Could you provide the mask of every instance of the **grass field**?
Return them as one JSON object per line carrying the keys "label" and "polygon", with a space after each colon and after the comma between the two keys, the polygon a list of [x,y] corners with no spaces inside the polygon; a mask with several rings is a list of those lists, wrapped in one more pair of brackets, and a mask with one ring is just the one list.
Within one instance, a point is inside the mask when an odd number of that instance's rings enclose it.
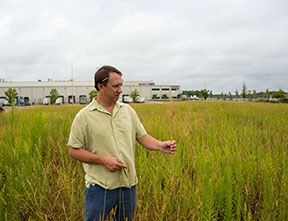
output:
{"label": "grass field", "polygon": [[[178,141],[178,150],[174,156],[148,151],[137,144],[135,155],[139,182],[135,220],[275,220],[288,220],[288,106],[283,104],[234,103],[230,102],[189,102],[175,103],[171,102],[166,104],[137,104],[133,105],[147,131],[159,140],[174,139]],[[84,175],[81,163],[71,159],[66,145],[72,121],[81,106],[51,106],[15,111],[0,115],[0,220],[83,220],[83,201]]]}

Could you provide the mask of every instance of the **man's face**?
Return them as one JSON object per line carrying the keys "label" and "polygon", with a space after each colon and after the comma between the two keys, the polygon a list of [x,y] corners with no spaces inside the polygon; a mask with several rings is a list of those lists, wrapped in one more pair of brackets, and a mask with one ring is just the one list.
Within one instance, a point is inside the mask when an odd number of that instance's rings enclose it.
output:
{"label": "man's face", "polygon": [[109,77],[109,81],[108,79],[107,85],[102,87],[103,89],[103,95],[108,99],[114,102],[116,102],[119,98],[120,94],[122,93],[122,89],[123,81],[121,75],[118,74],[114,72],[110,72]]}

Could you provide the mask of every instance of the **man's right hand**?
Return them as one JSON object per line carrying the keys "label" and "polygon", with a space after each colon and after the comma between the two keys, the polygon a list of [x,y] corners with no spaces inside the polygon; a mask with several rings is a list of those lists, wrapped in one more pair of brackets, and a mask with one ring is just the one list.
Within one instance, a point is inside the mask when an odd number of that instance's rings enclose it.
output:
{"label": "man's right hand", "polygon": [[116,172],[114,171],[121,170],[123,168],[127,168],[124,163],[125,162],[123,162],[116,157],[105,156],[101,156],[104,158],[102,158],[102,162],[103,166],[111,172]]}
{"label": "man's right hand", "polygon": [[112,172],[119,170],[120,170],[123,168],[127,168],[124,163],[116,157],[105,156],[101,155],[97,155],[90,152],[85,149],[81,148],[76,148],[70,147],[70,149],[69,153],[71,157],[82,162],[92,164],[101,164],[107,169]]}

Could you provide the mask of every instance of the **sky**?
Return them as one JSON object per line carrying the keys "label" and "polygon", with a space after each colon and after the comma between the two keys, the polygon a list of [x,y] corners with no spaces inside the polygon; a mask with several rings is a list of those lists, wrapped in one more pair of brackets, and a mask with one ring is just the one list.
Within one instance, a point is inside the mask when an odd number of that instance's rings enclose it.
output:
{"label": "sky", "polygon": [[55,81],[62,80],[69,80],[73,77],[74,81],[93,81],[94,72],[100,67],[107,64],[114,66],[122,72],[124,81],[153,81],[157,84],[180,85],[183,90],[195,90],[208,89],[215,93],[241,91],[244,83],[248,89],[257,91],[280,90],[288,91],[288,0],[144,0],[13,0],[0,0],[0,79],[7,81],[45,81],[49,78]]}

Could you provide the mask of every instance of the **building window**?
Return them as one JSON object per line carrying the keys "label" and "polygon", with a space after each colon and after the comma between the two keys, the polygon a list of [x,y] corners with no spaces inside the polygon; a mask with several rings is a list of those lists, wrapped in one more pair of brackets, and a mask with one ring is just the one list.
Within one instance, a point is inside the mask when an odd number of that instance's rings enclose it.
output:
{"label": "building window", "polygon": [[161,89],[159,88],[152,88],[152,91],[159,91]]}
{"label": "building window", "polygon": [[178,90],[178,88],[172,88],[172,91],[174,91]]}
{"label": "building window", "polygon": [[74,104],[75,102],[75,96],[69,95],[68,98],[68,103],[70,104]]}
{"label": "building window", "polygon": [[162,91],[169,91],[169,88],[162,88]]}
{"label": "building window", "polygon": [[79,98],[79,103],[82,104],[86,104],[87,103],[87,99],[86,95],[80,95]]}

